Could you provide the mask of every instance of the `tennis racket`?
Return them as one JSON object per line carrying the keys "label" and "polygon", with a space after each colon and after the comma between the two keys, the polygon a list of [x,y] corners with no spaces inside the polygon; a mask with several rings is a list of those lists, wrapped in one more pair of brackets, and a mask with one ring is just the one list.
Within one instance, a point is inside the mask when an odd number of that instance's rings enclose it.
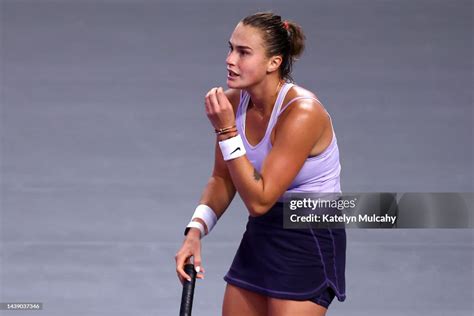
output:
{"label": "tennis racket", "polygon": [[191,316],[193,300],[195,286],[196,278],[196,272],[193,264],[189,263],[184,265],[184,270],[191,278],[191,282],[185,279],[183,283],[183,288],[181,302],[180,312],[179,316]]}

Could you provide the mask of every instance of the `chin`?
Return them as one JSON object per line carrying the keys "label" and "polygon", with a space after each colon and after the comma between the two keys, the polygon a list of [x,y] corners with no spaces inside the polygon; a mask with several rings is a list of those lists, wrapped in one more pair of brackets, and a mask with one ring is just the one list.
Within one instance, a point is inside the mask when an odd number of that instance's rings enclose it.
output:
{"label": "chin", "polygon": [[226,81],[228,88],[235,89],[240,89],[240,86],[236,83],[232,81],[227,80],[227,83]]}
{"label": "chin", "polygon": [[227,80],[226,83],[228,87],[228,88],[235,89],[245,89],[249,86],[247,84],[243,83],[238,83],[234,81],[230,80]]}

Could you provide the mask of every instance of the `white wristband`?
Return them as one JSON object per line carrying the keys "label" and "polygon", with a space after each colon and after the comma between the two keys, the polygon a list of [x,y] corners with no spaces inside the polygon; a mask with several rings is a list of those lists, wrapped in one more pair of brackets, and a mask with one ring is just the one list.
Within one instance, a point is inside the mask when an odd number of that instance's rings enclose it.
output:
{"label": "white wristband", "polygon": [[219,142],[219,144],[223,158],[225,161],[237,158],[246,154],[246,151],[242,141],[242,139],[240,135],[236,136]]}
{"label": "white wristband", "polygon": [[[209,234],[215,225],[217,221],[217,217],[215,213],[209,206],[203,204],[199,204],[196,208],[191,220],[187,227],[197,227],[192,223],[197,223],[202,227],[201,236],[202,237],[206,235],[204,227],[201,223],[193,221],[194,218],[200,218],[206,224],[208,233]],[[188,229],[186,229],[185,234],[187,233]]]}
{"label": "white wristband", "polygon": [[[187,226],[187,228],[197,228],[200,230],[200,237],[203,238],[201,237],[205,236],[205,229],[203,225],[199,222],[195,221],[191,221]],[[188,230],[189,229],[187,229],[185,233],[186,234]]]}

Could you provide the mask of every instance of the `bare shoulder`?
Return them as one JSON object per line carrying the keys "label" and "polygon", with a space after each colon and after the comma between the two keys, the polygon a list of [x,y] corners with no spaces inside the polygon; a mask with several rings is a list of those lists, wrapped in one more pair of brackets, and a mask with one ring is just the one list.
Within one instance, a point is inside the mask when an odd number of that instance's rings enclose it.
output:
{"label": "bare shoulder", "polygon": [[327,117],[327,113],[324,107],[315,94],[311,91],[299,86],[294,85],[287,93],[283,102],[282,107],[283,107],[294,99],[297,98],[302,98],[294,101],[281,113],[281,119],[285,121],[285,117],[305,114],[312,116],[314,120],[315,119],[324,121]]}
{"label": "bare shoulder", "polygon": [[305,88],[298,85],[294,84],[289,90],[286,96],[287,97],[289,97],[289,99],[299,96],[305,96],[316,97],[316,95],[311,91]]}
{"label": "bare shoulder", "polygon": [[285,106],[295,98],[302,97],[291,103],[280,115],[272,135],[272,144],[277,144],[278,137],[287,147],[297,137],[300,141],[312,146],[308,156],[315,156],[321,153],[329,144],[332,138],[332,125],[328,113],[315,94],[308,90],[298,86],[293,86],[288,92],[281,106]]}
{"label": "bare shoulder", "polygon": [[228,99],[232,105],[234,110],[234,113],[236,113],[237,108],[240,101],[240,89],[232,89],[232,88],[224,91],[225,94]]}

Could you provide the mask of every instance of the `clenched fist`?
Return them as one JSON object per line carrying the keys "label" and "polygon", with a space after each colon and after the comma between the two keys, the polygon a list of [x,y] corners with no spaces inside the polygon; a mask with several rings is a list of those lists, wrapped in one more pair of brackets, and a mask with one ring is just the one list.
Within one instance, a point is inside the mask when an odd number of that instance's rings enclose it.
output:
{"label": "clenched fist", "polygon": [[232,105],[226,96],[222,88],[223,87],[215,87],[210,90],[206,95],[205,99],[206,113],[208,118],[215,129],[220,129],[229,127],[235,125],[235,117]]}

